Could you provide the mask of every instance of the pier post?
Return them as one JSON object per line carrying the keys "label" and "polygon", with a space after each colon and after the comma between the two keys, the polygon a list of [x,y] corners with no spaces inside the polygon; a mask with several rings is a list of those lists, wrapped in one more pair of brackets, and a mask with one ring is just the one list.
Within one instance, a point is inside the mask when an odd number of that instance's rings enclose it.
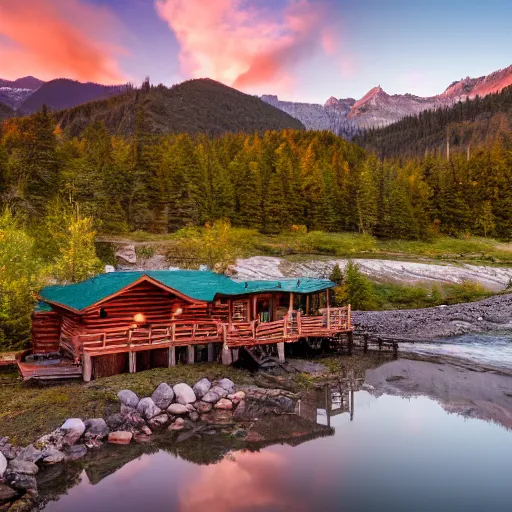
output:
{"label": "pier post", "polygon": [[348,354],[351,355],[352,355],[353,351],[353,333],[354,332],[350,331],[347,333],[348,341]]}
{"label": "pier post", "polygon": [[208,358],[207,356],[208,362],[213,362],[214,360],[215,348],[213,344],[214,343],[208,343],[207,347],[208,353]]}
{"label": "pier post", "polygon": [[91,381],[92,375],[92,359],[90,355],[84,352],[83,357],[83,379],[86,383]]}
{"label": "pier post", "polygon": [[277,343],[277,347],[278,355],[279,362],[285,362],[285,343],[283,342],[279,342],[281,343]]}
{"label": "pier post", "polygon": [[368,347],[369,337],[368,333],[365,333],[364,336],[364,345],[363,352],[366,353],[368,352]]}
{"label": "pier post", "polygon": [[187,348],[187,363],[190,364],[194,364],[195,360],[195,349],[194,345],[188,345]]}
{"label": "pier post", "polygon": [[231,365],[233,361],[232,360],[232,355],[231,350],[227,345],[223,345],[222,352],[222,363],[225,365]]}
{"label": "pier post", "polygon": [[168,352],[168,367],[171,367],[176,365],[176,360],[175,347],[173,346],[174,347],[169,347]]}
{"label": "pier post", "polygon": [[136,352],[129,352],[129,373],[135,373],[136,371]]}

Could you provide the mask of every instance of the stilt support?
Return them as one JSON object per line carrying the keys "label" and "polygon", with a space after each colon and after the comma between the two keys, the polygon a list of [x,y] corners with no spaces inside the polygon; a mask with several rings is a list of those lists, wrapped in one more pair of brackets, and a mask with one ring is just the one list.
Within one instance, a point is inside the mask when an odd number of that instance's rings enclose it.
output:
{"label": "stilt support", "polygon": [[214,347],[213,343],[208,343],[207,347],[208,353],[208,362],[214,362],[215,347]]}
{"label": "stilt support", "polygon": [[277,347],[278,355],[279,362],[284,362],[285,360],[285,343],[283,342],[279,342],[281,343],[277,343]]}
{"label": "stilt support", "polygon": [[129,352],[129,373],[135,373],[136,371],[136,352]]}
{"label": "stilt support", "polygon": [[92,359],[90,355],[84,352],[83,357],[83,378],[84,382],[90,382],[92,377]]}
{"label": "stilt support", "polygon": [[168,367],[171,367],[176,365],[176,356],[175,347],[169,347],[168,351]]}
{"label": "stilt support", "polygon": [[232,361],[233,363],[238,361],[239,357],[239,350],[238,348],[234,348],[233,350],[232,348]]}
{"label": "stilt support", "polygon": [[368,352],[368,347],[369,337],[368,333],[365,333],[364,336],[364,343],[363,352],[366,353]]}
{"label": "stilt support", "polygon": [[231,365],[232,363],[232,356],[231,349],[226,345],[224,345],[222,351],[222,363],[225,365]]}
{"label": "stilt support", "polygon": [[348,339],[348,354],[351,355],[352,355],[353,351],[353,332],[351,331],[347,333]]}
{"label": "stilt support", "polygon": [[194,364],[195,360],[195,349],[194,345],[191,345],[187,346],[187,363],[190,364]]}

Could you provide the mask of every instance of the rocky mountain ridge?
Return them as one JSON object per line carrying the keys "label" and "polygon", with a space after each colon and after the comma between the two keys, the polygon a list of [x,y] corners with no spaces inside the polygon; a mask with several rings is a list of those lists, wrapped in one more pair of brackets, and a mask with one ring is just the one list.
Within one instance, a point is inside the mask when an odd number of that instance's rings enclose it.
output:
{"label": "rocky mountain ridge", "polygon": [[449,107],[460,101],[499,92],[506,87],[512,85],[512,65],[506,68],[478,78],[471,78],[467,77],[451,84],[440,94],[430,97],[422,97],[407,93],[391,95],[385,92],[380,85],[371,89],[367,94],[357,101],[352,98],[340,99],[332,96],[323,104],[297,103],[279,100],[276,95],[263,95],[261,99],[286,112],[301,121],[308,129],[323,130],[330,130],[339,135],[347,138],[361,130],[372,127],[381,127],[395,122],[409,115],[416,115],[425,110]]}

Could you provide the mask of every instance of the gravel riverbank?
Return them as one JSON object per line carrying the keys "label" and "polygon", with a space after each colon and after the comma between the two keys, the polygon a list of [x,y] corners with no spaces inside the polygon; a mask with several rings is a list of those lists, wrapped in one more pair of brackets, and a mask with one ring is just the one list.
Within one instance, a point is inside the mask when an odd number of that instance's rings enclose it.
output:
{"label": "gravel riverbank", "polygon": [[446,306],[409,310],[353,312],[352,320],[357,329],[367,332],[404,338],[408,338],[420,341],[472,333],[500,332],[505,333],[512,332],[512,293],[488,298],[480,301]]}

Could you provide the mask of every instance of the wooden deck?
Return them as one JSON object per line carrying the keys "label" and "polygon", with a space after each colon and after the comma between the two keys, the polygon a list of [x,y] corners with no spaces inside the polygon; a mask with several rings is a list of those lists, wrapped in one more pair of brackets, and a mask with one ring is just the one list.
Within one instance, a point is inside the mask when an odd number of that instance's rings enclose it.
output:
{"label": "wooden deck", "polygon": [[330,337],[353,330],[350,324],[350,307],[345,308],[332,308],[322,310],[321,315],[315,316],[302,315],[300,312],[292,311],[280,320],[269,322],[260,321],[223,323],[218,321],[183,322],[175,321],[168,324],[154,324],[145,328],[129,329],[107,329],[100,333],[78,335],[74,341],[77,346],[82,347],[82,352],[94,356],[130,351],[134,352],[156,348],[177,347],[222,342],[229,348],[283,342],[293,342],[306,337]]}
{"label": "wooden deck", "polygon": [[20,372],[24,380],[49,380],[82,378],[82,367],[73,364],[71,360],[64,358],[57,360],[49,360],[31,363],[28,363],[18,359],[17,364]]}

